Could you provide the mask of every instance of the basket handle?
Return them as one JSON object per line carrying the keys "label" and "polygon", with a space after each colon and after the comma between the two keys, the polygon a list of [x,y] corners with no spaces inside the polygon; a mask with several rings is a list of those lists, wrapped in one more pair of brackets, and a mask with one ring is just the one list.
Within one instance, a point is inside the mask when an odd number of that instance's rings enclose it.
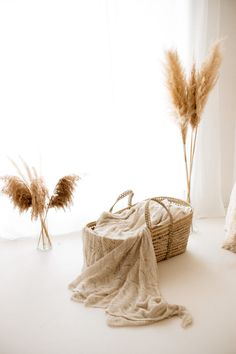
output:
{"label": "basket handle", "polygon": [[109,212],[113,212],[112,211],[117,202],[126,197],[127,195],[128,197],[128,207],[130,208],[132,205],[132,199],[134,194],[132,190],[126,190],[125,192],[121,193],[118,197],[115,202],[110,209]]}
{"label": "basket handle", "polygon": [[167,247],[167,251],[165,259],[167,259],[169,258],[169,254],[172,242],[172,238],[173,222],[173,217],[171,213],[164,203],[158,198],[151,198],[146,202],[145,209],[145,218],[146,224],[149,230],[151,231],[152,227],[149,207],[150,201],[154,201],[161,205],[167,212],[170,220],[169,231],[168,243]]}

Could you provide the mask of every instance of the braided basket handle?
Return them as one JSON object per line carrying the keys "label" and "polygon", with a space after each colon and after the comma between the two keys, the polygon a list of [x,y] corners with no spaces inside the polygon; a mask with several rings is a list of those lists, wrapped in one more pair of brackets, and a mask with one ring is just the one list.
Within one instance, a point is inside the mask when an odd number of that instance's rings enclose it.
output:
{"label": "braided basket handle", "polygon": [[160,199],[161,198],[152,198],[148,200],[145,206],[145,218],[146,224],[150,231],[152,230],[152,226],[151,222],[150,211],[149,207],[150,201],[154,201],[161,205],[167,212],[170,220],[169,231],[169,235],[168,239],[167,250],[165,258],[166,260],[167,258],[168,260],[171,247],[172,241],[173,220],[173,217],[171,213],[166,206]]}
{"label": "braided basket handle", "polygon": [[164,203],[158,198],[152,198],[148,200],[145,206],[145,219],[147,227],[151,230],[152,228],[150,213],[150,211],[149,207],[150,201],[154,201],[161,205],[167,212],[168,215],[170,220],[170,229],[172,229],[173,223],[173,217],[171,213]]}
{"label": "braided basket handle", "polygon": [[112,211],[117,202],[119,202],[119,201],[127,196],[128,196],[128,207],[129,209],[132,205],[132,199],[134,194],[132,190],[126,190],[125,192],[121,193],[118,197],[115,202],[110,209],[109,212],[113,212]]}
{"label": "braided basket handle", "polygon": [[169,257],[172,241],[173,220],[173,217],[171,213],[164,203],[159,199],[161,198],[152,198],[148,200],[145,206],[145,218],[146,224],[150,231],[152,230],[152,226],[151,222],[150,211],[149,207],[150,201],[154,201],[161,205],[167,212],[170,220],[169,231],[169,235],[168,239],[167,250],[166,254],[165,259],[168,259]]}

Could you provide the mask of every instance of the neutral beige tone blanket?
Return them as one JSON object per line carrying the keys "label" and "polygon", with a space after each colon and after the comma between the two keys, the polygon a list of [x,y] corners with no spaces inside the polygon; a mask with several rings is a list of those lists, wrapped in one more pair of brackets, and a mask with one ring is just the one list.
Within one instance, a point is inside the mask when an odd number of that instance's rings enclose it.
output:
{"label": "neutral beige tone blanket", "polygon": [[[176,315],[182,318],[182,323],[183,327],[188,325],[193,321],[187,310],[182,306],[168,304],[161,295],[159,289],[158,270],[150,232],[146,227],[144,219],[144,201],[129,209],[124,211],[120,214],[114,214],[106,212],[101,215],[94,230],[86,227],[83,231],[84,251],[85,264],[83,272],[69,286],[73,292],[72,299],[79,302],[83,302],[87,306],[106,308],[108,326],[133,326],[150,324]],[[161,211],[160,207],[153,203],[151,211],[154,216],[160,223],[168,222],[166,213]],[[172,206],[172,213],[175,218],[188,211],[178,208],[174,210]]]}

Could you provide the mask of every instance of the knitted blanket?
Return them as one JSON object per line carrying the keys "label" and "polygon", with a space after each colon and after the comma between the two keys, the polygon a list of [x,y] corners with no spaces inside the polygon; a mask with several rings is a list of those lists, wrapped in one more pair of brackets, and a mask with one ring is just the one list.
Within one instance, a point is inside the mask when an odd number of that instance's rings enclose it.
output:
{"label": "knitted blanket", "polygon": [[[85,262],[83,272],[68,286],[73,292],[72,299],[79,302],[83,302],[87,306],[104,308],[107,315],[107,324],[110,326],[131,326],[146,325],[174,316],[179,316],[182,320],[182,326],[185,327],[192,323],[192,318],[184,306],[168,304],[161,294],[159,287],[158,267],[157,265],[150,232],[145,226],[144,219],[144,203],[138,203],[130,209],[126,210],[119,214],[114,214],[106,212],[102,214],[96,225],[95,230],[85,227],[83,231],[84,258]],[[163,223],[167,222],[167,216],[163,210],[161,210],[159,205],[153,206],[152,214],[159,219],[159,223]],[[172,214],[175,217],[186,211],[176,209],[175,213],[172,209]]]}

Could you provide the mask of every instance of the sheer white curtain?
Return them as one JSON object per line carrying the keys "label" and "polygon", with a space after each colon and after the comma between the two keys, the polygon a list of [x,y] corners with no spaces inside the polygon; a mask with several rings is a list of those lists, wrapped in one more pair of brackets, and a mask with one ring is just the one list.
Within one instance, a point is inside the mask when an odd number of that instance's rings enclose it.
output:
{"label": "sheer white curtain", "polygon": [[193,34],[192,49],[196,58],[199,63],[203,60],[211,43],[220,37],[222,39],[223,57],[223,61],[220,74],[220,78],[216,87],[210,95],[199,131],[194,174],[193,197],[192,199],[195,210],[195,215],[203,217],[217,217],[225,215],[225,209],[228,205],[231,189],[233,185],[233,174],[235,167],[235,155],[234,151],[235,143],[235,111],[236,107],[235,92],[235,79],[236,71],[235,67],[236,53],[236,47],[235,43],[236,37],[236,2],[229,0],[201,0],[196,2],[192,1],[190,14],[192,18],[191,25],[192,26],[191,33]]}
{"label": "sheer white curtain", "polygon": [[[18,153],[31,165],[35,166],[44,177],[51,191],[59,177],[69,173],[77,173],[83,177],[79,183],[71,211],[50,211],[48,218],[50,231],[52,235],[78,230],[88,221],[92,220],[110,206],[116,196],[125,189],[132,188],[136,194],[136,200],[162,194],[183,197],[185,187],[184,168],[180,135],[172,117],[163,71],[164,50],[173,47],[177,48],[185,64],[189,63],[189,45],[192,34],[190,13],[194,2],[189,1],[119,0],[58,1],[50,0],[37,2],[23,0],[19,2],[0,2],[0,100],[1,133],[0,146],[0,175],[16,173],[6,157],[17,159]],[[0,236],[11,238],[38,234],[38,223],[31,223],[29,214],[19,215],[7,199],[0,196]]]}
{"label": "sheer white curtain", "polygon": [[[219,83],[210,95],[200,126],[198,138],[198,143],[196,151],[195,175],[195,179],[193,189],[193,204],[195,207],[195,213],[199,216],[220,216],[224,215],[224,209],[222,195],[221,166],[221,150],[220,127],[219,98]],[[199,66],[207,54],[208,49],[212,42],[219,38],[220,34],[220,0],[209,1],[201,0],[197,3],[193,2],[192,11],[193,25],[192,33],[194,33],[193,42],[195,44],[194,55]],[[196,28],[200,29],[198,32]]]}

